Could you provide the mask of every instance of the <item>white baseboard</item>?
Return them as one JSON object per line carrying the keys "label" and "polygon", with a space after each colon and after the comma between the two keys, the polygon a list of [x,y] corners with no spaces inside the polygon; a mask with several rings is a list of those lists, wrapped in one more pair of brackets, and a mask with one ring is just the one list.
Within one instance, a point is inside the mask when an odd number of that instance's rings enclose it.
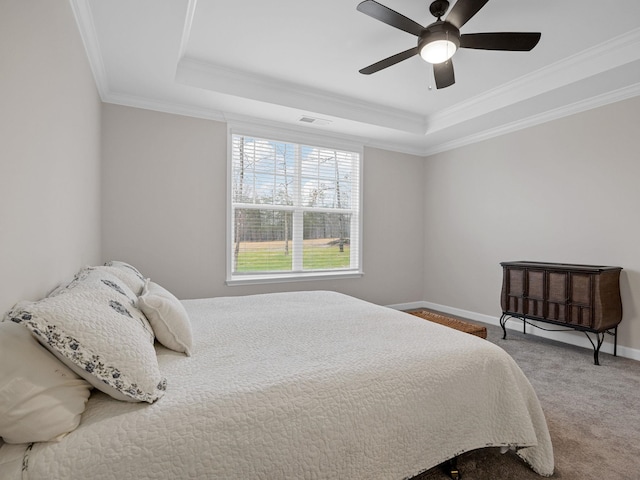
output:
{"label": "white baseboard", "polygon": [[[499,318],[487,315],[425,301],[419,301],[404,304],[388,305],[388,307],[399,310],[404,310],[424,308],[455,316],[485,323],[496,326],[500,326]],[[547,331],[532,327],[527,326],[526,330],[527,334],[550,339],[588,349],[592,351],[593,347],[586,337],[584,333],[575,331]],[[623,357],[640,361],[640,350],[628,347],[618,345],[617,350],[617,355]],[[509,320],[505,326],[509,330],[523,331],[523,322],[518,320]],[[614,345],[612,341],[607,340],[613,337],[607,336],[600,350],[603,353],[613,354]],[[540,325],[545,328],[556,328],[552,325],[540,322]]]}

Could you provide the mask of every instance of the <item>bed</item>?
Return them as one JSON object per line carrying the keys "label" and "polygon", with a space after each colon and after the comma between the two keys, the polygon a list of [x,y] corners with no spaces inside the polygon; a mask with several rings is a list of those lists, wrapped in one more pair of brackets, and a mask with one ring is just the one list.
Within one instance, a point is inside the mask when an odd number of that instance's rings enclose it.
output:
{"label": "bed", "polygon": [[553,451],[544,416],[532,387],[510,355],[486,340],[342,294],[326,291],[313,291],[190,300],[182,301],[193,331],[191,357],[155,344],[159,369],[167,382],[163,396],[151,403],[122,402],[94,389],[78,427],[59,441],[3,445],[0,449],[0,478],[29,480],[84,479],[107,480],[129,478],[177,479],[408,479],[466,451],[487,447],[510,447],[542,477],[553,474]]}

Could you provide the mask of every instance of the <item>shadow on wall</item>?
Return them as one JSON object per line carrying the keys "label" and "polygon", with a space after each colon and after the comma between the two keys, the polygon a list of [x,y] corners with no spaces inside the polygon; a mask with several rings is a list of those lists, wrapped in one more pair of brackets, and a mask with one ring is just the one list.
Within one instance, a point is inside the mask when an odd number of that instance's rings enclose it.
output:
{"label": "shadow on wall", "polygon": [[638,313],[635,308],[636,301],[634,299],[633,290],[631,285],[640,285],[640,272],[622,269],[620,277],[620,286],[623,308],[623,321],[636,317]]}

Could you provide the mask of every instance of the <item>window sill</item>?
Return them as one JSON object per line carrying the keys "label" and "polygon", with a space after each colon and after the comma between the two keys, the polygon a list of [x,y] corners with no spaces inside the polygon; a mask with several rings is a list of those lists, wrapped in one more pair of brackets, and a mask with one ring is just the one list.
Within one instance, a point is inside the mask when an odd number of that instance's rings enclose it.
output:
{"label": "window sill", "polygon": [[299,273],[272,274],[260,275],[239,275],[225,281],[227,286],[253,285],[260,284],[277,283],[298,282],[303,281],[326,280],[361,278],[365,273],[361,271],[351,271],[339,272],[335,271],[327,272]]}

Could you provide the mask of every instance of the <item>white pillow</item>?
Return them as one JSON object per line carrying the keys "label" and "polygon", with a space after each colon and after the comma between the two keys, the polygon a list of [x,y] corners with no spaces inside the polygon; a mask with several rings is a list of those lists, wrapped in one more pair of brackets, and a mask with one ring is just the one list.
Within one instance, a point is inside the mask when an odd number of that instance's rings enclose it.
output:
{"label": "white pillow", "polygon": [[138,299],[138,305],[151,324],[157,340],[166,347],[177,352],[184,352],[187,356],[191,356],[192,338],[192,332],[189,317],[182,303],[171,293],[158,284],[147,279],[141,295]]}
{"label": "white pillow", "polygon": [[26,443],[52,441],[78,427],[89,396],[91,385],[79,377],[39,344],[27,328],[12,322],[0,322],[0,436],[8,443]]}
{"label": "white pillow", "polygon": [[167,383],[160,373],[153,344],[154,338],[153,332],[146,318],[135,304],[137,298],[122,281],[99,268],[90,267],[81,271],[69,286],[56,295],[33,303],[21,302],[8,313],[10,319],[27,327],[40,342],[70,368],[98,389],[119,400],[134,402],[143,401],[151,403],[163,396]]}

